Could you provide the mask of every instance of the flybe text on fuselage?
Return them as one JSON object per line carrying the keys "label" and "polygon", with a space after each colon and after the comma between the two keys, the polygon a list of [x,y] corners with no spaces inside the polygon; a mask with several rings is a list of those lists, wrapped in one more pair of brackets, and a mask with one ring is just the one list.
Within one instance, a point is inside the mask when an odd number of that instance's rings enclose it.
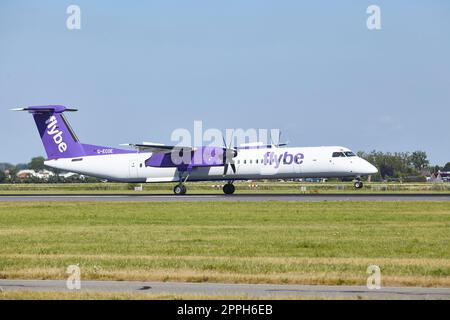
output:
{"label": "flybe text on fuselage", "polygon": [[298,153],[294,155],[288,152],[283,153],[285,154],[280,154],[276,155],[275,152],[268,152],[264,154],[264,165],[270,165],[275,164],[275,168],[278,168],[282,162],[284,165],[289,165],[293,163],[297,164],[301,164],[303,163],[304,155],[303,153]]}
{"label": "flybe text on fuselage", "polygon": [[62,153],[66,151],[67,149],[67,145],[63,140],[62,131],[58,130],[58,122],[55,116],[52,116],[45,122],[47,126],[47,133],[52,137],[53,141],[57,144],[59,152]]}

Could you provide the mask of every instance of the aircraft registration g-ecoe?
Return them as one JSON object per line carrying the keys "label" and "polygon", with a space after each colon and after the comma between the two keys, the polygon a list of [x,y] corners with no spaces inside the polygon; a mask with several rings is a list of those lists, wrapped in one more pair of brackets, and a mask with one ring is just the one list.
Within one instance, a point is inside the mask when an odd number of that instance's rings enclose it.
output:
{"label": "aircraft registration g-ecoe", "polygon": [[12,109],[16,111],[27,111],[33,115],[48,158],[45,163],[48,167],[114,181],[139,183],[166,182],[177,182],[174,191],[176,195],[186,194],[185,181],[227,181],[223,188],[224,194],[233,194],[235,190],[233,182],[238,180],[349,177],[355,178],[354,188],[362,188],[363,184],[360,177],[377,173],[377,170],[372,164],[354,154],[350,149],[338,146],[289,148],[282,145],[267,145],[259,143],[241,145],[235,148],[203,146],[199,147],[173,146],[147,143],[126,145],[135,148],[134,150],[121,149],[80,143],[63,113],[77,110],[58,105],[49,105]]}

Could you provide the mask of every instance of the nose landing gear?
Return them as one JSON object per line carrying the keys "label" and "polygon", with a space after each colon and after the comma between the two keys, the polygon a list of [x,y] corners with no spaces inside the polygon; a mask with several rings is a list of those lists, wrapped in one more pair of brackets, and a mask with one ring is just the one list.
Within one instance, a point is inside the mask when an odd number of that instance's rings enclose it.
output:
{"label": "nose landing gear", "polygon": [[362,181],[358,178],[354,183],[354,187],[357,189],[359,189],[363,188],[364,185]]}

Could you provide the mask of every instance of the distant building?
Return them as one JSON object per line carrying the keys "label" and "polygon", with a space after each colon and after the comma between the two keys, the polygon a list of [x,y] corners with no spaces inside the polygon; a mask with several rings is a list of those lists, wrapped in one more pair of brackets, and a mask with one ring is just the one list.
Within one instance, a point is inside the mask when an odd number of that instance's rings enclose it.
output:
{"label": "distant building", "polygon": [[60,173],[58,176],[61,178],[67,179],[72,178],[77,178],[83,180],[85,179],[85,177],[84,175],[80,175],[76,173],[70,172],[63,172],[65,173]]}
{"label": "distant building", "polygon": [[450,182],[450,173],[449,171],[445,172],[438,171],[438,172],[431,174],[431,176],[427,178],[428,183],[429,182],[436,183]]}
{"label": "distant building", "polygon": [[448,172],[441,172],[441,178],[443,181],[444,182],[450,182],[450,171],[446,171]]}
{"label": "distant building", "polygon": [[17,177],[22,180],[34,177],[40,179],[44,180],[48,180],[50,177],[54,176],[54,173],[45,169],[37,172],[33,170],[21,170],[17,173]]}

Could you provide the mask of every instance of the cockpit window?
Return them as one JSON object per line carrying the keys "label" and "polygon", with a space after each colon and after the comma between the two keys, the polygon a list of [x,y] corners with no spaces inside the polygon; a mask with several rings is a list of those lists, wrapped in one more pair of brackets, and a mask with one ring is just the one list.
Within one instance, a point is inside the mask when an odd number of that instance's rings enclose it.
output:
{"label": "cockpit window", "polygon": [[345,157],[344,153],[342,152],[334,152],[332,155],[332,157]]}
{"label": "cockpit window", "polygon": [[353,157],[357,156],[353,153],[354,152],[349,151],[345,152],[345,155],[348,157]]}

